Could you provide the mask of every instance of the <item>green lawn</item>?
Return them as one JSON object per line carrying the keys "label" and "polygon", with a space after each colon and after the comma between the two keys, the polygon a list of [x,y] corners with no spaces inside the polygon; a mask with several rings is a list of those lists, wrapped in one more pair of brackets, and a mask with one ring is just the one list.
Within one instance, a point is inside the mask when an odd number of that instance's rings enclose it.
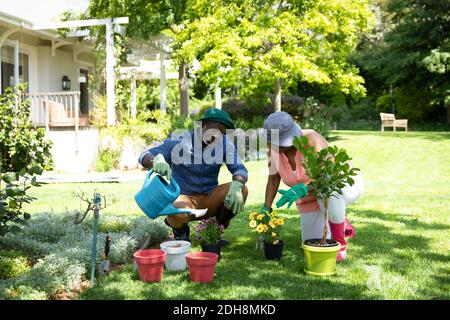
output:
{"label": "green lawn", "polygon": [[[253,250],[256,235],[249,230],[247,217],[249,210],[260,208],[263,201],[267,170],[265,161],[247,163],[250,175],[248,185],[250,192],[245,212],[235,219],[226,231],[226,238],[231,240],[231,245],[223,249],[223,256],[216,268],[216,277],[211,285],[191,283],[188,278],[188,273],[165,273],[161,283],[153,284],[140,282],[132,271],[132,264],[100,281],[96,286],[80,295],[80,299],[319,299],[450,299],[450,212],[449,208],[450,200],[450,133],[424,133],[360,132],[338,131],[333,133],[333,143],[347,149],[354,160],[354,165],[360,168],[365,180],[365,189],[362,199],[348,208],[348,219],[354,224],[357,234],[348,244],[348,259],[338,265],[338,276],[323,278],[308,276],[303,273],[304,259],[300,243],[300,220],[296,210],[282,210],[283,216],[288,219],[283,232],[285,247],[282,260],[278,262],[265,260],[262,252]],[[40,199],[31,207],[32,212],[49,211],[50,207],[55,212],[80,208],[79,202],[71,193],[79,188],[88,191],[97,188],[100,192],[117,196],[117,203],[102,214],[133,215],[142,215],[133,199],[134,194],[140,187],[141,181],[127,183],[87,185],[83,184],[47,185],[33,193]],[[224,170],[221,174],[221,181],[228,181],[231,177]]]}

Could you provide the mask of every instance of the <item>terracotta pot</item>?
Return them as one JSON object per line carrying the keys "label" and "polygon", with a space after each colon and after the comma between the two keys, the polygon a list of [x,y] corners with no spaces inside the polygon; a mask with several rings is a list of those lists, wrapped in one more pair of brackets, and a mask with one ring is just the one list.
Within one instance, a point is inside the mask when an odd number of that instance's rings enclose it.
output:
{"label": "terracotta pot", "polygon": [[147,250],[140,250],[134,253],[134,259],[136,263],[141,281],[148,282],[159,282],[162,278],[163,272],[163,268],[166,257],[166,252],[162,250],[152,249]]}
{"label": "terracotta pot", "polygon": [[191,252],[186,255],[186,259],[189,269],[190,279],[194,282],[211,283],[213,279],[216,264],[218,260],[218,256],[216,253],[206,252]]}

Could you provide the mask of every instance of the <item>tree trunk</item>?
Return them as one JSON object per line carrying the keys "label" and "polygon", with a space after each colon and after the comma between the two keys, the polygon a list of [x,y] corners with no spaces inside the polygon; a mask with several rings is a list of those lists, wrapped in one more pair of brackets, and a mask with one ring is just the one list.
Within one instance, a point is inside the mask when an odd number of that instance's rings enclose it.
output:
{"label": "tree trunk", "polygon": [[323,234],[321,243],[322,245],[326,245],[326,239],[328,231],[328,198],[326,198],[323,200],[324,208],[324,223]]}
{"label": "tree trunk", "polygon": [[188,115],[188,93],[187,80],[185,67],[185,63],[183,62],[182,62],[179,67],[179,77],[178,81],[179,85],[180,101],[180,116],[185,117],[189,116]]}
{"label": "tree trunk", "polygon": [[274,112],[282,111],[281,110],[281,94],[282,80],[279,78],[278,77],[275,81],[275,95],[273,104],[273,108]]}

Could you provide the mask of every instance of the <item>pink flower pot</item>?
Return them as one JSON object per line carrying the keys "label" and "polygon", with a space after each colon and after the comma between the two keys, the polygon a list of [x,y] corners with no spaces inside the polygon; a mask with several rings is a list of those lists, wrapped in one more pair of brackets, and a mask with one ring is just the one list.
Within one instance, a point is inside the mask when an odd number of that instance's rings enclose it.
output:
{"label": "pink flower pot", "polygon": [[166,256],[166,252],[161,250],[153,249],[147,250],[139,250],[134,253],[134,259],[137,265],[138,270],[141,281],[148,282],[158,282],[161,280],[163,273],[163,267],[165,262]]}
{"label": "pink flower pot", "polygon": [[191,252],[186,255],[186,260],[189,267],[190,280],[194,282],[211,283],[214,275],[215,266],[218,260],[218,254],[209,252]]}

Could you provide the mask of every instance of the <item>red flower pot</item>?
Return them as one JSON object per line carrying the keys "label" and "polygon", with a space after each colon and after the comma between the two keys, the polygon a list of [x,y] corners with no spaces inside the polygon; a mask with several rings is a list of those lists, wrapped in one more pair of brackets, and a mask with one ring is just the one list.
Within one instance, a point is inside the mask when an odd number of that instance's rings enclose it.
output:
{"label": "red flower pot", "polygon": [[148,282],[158,282],[161,280],[163,273],[163,268],[165,261],[166,256],[166,252],[161,250],[151,249],[147,250],[139,250],[134,253],[134,259],[137,265],[138,270],[141,281]]}
{"label": "red flower pot", "polygon": [[218,259],[218,254],[209,252],[191,252],[186,255],[186,260],[189,267],[189,272],[191,281],[195,282],[210,283],[212,282],[216,263],[217,263]]}

